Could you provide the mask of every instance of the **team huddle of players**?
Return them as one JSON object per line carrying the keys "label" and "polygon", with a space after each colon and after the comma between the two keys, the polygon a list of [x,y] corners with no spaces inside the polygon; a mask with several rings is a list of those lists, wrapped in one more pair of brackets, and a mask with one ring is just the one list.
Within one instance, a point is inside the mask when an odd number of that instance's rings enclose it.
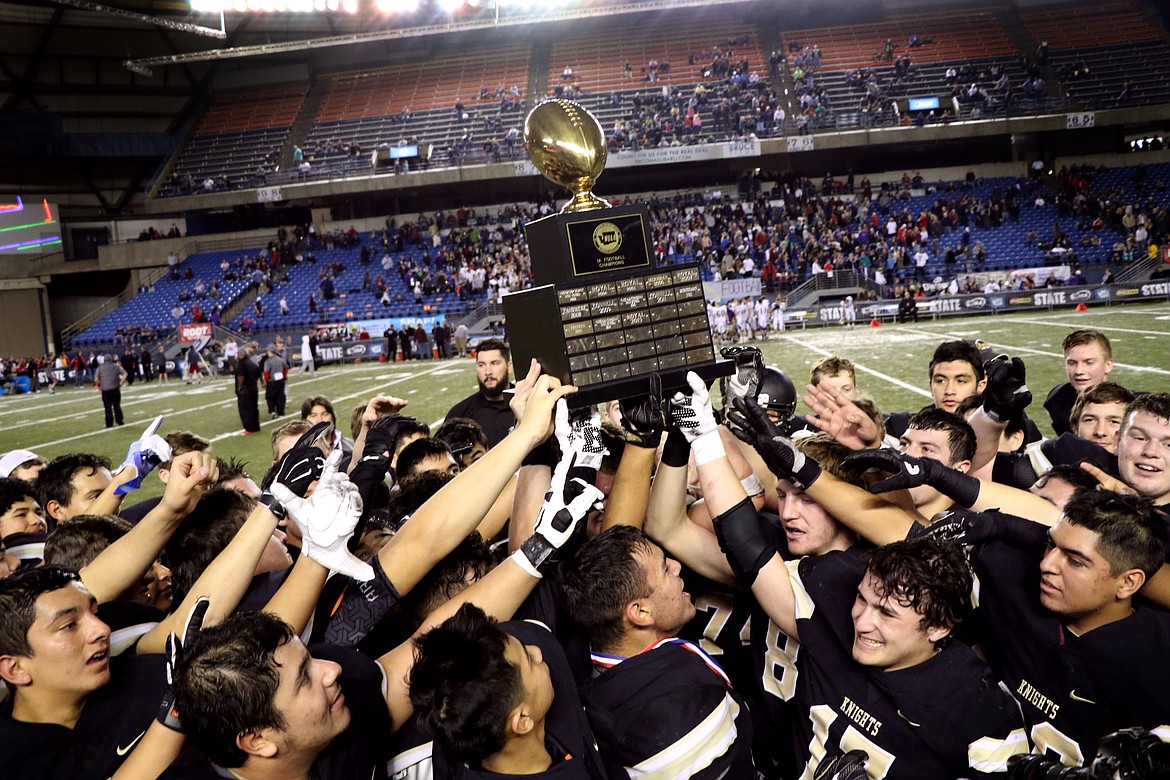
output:
{"label": "team huddle of players", "polygon": [[[1051,764],[1087,768],[1093,777],[1160,777],[1170,763],[1170,675],[1159,672],[1170,638],[1167,509],[1170,504],[1170,393],[1132,391],[1110,381],[1112,345],[1098,330],[1077,330],[1062,344],[1069,382],[1051,390],[1043,406],[1057,435],[1045,439],[1027,415],[1031,401],[1024,362],[967,340],[940,343],[927,370],[932,403],[918,412],[883,413],[860,391],[852,362],[834,355],[814,364],[801,417],[794,385],[748,345],[726,348],[736,372],[713,390],[694,374],[677,390],[652,379],[648,395],[570,412],[573,391],[532,364],[510,397],[516,426],[492,447],[473,421],[458,421],[433,444],[401,400],[380,395],[354,411],[351,443],[334,431],[332,408],[274,436],[274,463],[259,487],[231,465],[148,430],[115,474],[95,459],[67,469],[55,462],[0,482],[0,532],[8,549],[0,581],[0,758],[7,777],[65,778],[650,778],[912,778],[1041,777]],[[783,326],[783,307],[735,302],[711,308],[712,327],[731,340]],[[154,468],[167,483],[163,497],[105,536],[94,532]],[[498,398],[508,356],[502,343],[478,365],[483,397]],[[157,588],[160,556],[176,571],[174,592],[164,599]]]}

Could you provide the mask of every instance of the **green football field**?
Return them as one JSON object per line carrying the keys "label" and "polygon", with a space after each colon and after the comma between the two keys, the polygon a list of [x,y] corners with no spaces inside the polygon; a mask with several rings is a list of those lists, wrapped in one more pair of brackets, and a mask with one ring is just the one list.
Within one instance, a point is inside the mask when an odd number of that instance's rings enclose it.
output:
{"label": "green football field", "polygon": [[[1050,388],[1065,380],[1060,343],[1066,332],[1076,327],[1095,327],[1107,333],[1114,344],[1115,369],[1111,378],[1135,390],[1170,391],[1170,304],[1114,306],[1082,312],[1011,313],[970,318],[924,319],[918,323],[871,328],[861,322],[853,331],[840,327],[790,331],[761,343],[768,363],[786,370],[803,393],[811,364],[828,353],[848,357],[858,365],[858,385],[886,411],[916,409],[929,402],[926,373],[931,352],[941,340],[981,337],[1005,352],[1026,359],[1029,383],[1035,396],[1033,417],[1047,433],[1048,419],[1039,405]],[[252,475],[259,481],[271,460],[268,434],[284,420],[268,421],[261,394],[262,434],[239,436],[241,428],[229,379],[220,378],[189,386],[173,379],[165,384],[135,384],[122,390],[126,426],[105,430],[100,394],[92,388],[58,388],[58,393],[0,397],[1,452],[26,447],[48,459],[66,452],[85,451],[109,456],[116,469],[130,444],[156,414],[166,415],[162,430],[188,429],[212,439],[216,456],[234,456],[249,462]],[[405,412],[436,426],[450,406],[475,390],[474,362],[470,359],[389,364],[367,364],[325,368],[312,375],[292,373],[288,389],[288,420],[297,417],[302,399],[319,394],[332,398],[341,423],[347,427],[351,408],[379,392],[408,399]],[[142,499],[159,493],[163,486],[151,477],[140,492]]]}

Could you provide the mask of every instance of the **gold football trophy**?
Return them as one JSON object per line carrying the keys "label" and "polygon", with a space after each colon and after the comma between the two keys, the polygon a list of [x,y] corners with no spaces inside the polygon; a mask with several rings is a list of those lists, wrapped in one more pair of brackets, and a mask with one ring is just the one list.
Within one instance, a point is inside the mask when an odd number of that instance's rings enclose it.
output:
{"label": "gold football trophy", "polygon": [[540,103],[527,116],[524,127],[524,145],[535,167],[548,179],[568,189],[573,196],[559,212],[524,225],[535,287],[508,295],[502,302],[508,325],[513,357],[520,366],[537,357],[543,370],[580,390],[566,398],[570,406],[580,406],[647,392],[650,373],[659,373],[664,391],[686,386],[685,372],[693,369],[707,380],[730,372],[732,364],[715,362],[699,268],[695,263],[658,267],[649,243],[650,217],[645,204],[612,205],[591,192],[607,161],[606,138],[595,115],[572,100],[556,99]]}
{"label": "gold football trophy", "polygon": [[548,179],[569,189],[574,197],[561,209],[561,213],[581,212],[610,207],[610,203],[594,195],[591,190],[604,169],[607,158],[606,142],[602,128],[596,117],[584,107],[572,101],[561,99],[540,102],[526,117],[524,127],[524,146],[535,167]]}

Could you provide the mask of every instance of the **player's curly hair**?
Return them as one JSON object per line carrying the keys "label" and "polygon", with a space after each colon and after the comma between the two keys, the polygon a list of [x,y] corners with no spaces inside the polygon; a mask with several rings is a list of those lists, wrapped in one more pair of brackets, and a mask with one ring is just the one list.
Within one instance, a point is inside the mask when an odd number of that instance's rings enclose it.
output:
{"label": "player's curly hair", "polygon": [[970,569],[962,551],[958,546],[945,545],[931,538],[921,538],[888,544],[871,551],[866,558],[867,571],[876,581],[876,590],[880,597],[893,599],[901,605],[912,609],[921,616],[922,629],[941,628],[953,629],[960,624],[968,611],[973,579]]}
{"label": "player's curly hair", "polygon": [[453,754],[464,760],[476,763],[502,749],[506,742],[507,717],[522,695],[520,672],[506,657],[507,634],[479,608],[471,604],[463,604],[453,617],[416,639],[415,659],[409,678],[409,695],[421,727]]}

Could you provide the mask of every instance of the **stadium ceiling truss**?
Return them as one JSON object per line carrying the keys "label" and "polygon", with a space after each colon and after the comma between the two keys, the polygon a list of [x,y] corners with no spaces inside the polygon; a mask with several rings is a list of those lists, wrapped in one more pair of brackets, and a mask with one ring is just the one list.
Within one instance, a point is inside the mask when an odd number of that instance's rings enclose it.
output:
{"label": "stadium ceiling truss", "polygon": [[[254,57],[365,43],[377,42],[451,33],[550,23],[650,11],[705,7],[715,4],[744,3],[750,0],[650,0],[635,4],[583,8],[514,16],[500,17],[497,9],[495,18],[431,25],[408,27],[303,40],[282,42],[138,59],[128,59],[123,65],[128,69],[149,75],[152,67],[225,59]],[[80,0],[53,0],[57,2],[77,2]]]}
{"label": "stadium ceiling truss", "polygon": [[[428,16],[423,24],[408,27],[392,16],[341,13],[229,14],[222,25],[216,14],[192,13],[188,0],[0,0],[0,140],[6,114],[42,114],[59,118],[66,134],[176,134],[189,127],[206,103],[214,82],[223,74],[239,79],[232,64],[259,57],[279,66],[301,66],[314,50],[506,28],[724,4],[745,5],[759,0],[606,0],[609,4],[543,10],[497,7],[488,0],[474,19]],[[142,185],[159,165],[157,160],[73,156],[69,154],[6,151],[0,143],[0,189],[43,192],[72,209],[110,214],[126,213],[142,195]],[[150,67],[161,72],[150,77]]]}

